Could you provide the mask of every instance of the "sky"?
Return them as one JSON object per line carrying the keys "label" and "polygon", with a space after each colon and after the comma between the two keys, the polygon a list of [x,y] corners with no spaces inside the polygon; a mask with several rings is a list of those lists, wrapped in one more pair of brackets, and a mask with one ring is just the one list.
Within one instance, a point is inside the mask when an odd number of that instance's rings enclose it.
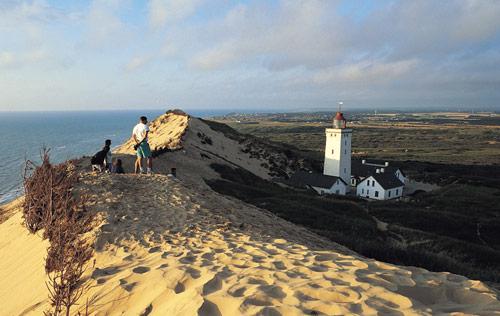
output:
{"label": "sky", "polygon": [[446,107],[450,109],[500,107],[500,0],[421,0],[417,1],[361,0],[271,0],[263,1],[197,0],[73,0],[0,0],[0,110],[72,110],[181,108],[186,109],[302,109],[335,108],[340,100],[347,107],[390,107],[417,110],[422,107]]}

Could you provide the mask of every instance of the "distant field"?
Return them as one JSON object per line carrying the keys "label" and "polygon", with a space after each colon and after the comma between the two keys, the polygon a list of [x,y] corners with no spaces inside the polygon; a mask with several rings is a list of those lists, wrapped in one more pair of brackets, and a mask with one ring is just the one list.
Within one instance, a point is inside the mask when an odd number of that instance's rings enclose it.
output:
{"label": "distant field", "polygon": [[[432,119],[427,118],[425,122],[415,122],[357,121],[350,125],[353,129],[353,156],[368,156],[374,158],[383,158],[397,160],[414,160],[447,163],[476,164],[500,164],[500,125],[470,125],[442,122],[442,118]],[[302,149],[323,152],[325,143],[324,129],[331,126],[331,124],[316,122],[280,122],[263,120],[259,121],[253,120],[252,124],[237,123],[230,120],[220,120],[240,132],[247,133],[274,141],[290,144]]]}

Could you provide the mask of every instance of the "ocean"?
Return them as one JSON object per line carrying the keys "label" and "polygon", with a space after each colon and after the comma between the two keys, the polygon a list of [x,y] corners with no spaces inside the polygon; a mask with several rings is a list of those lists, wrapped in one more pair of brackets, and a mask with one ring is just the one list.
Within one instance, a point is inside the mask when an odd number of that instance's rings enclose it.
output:
{"label": "ocean", "polygon": [[[22,193],[22,175],[24,163],[28,159],[39,163],[41,149],[45,147],[50,149],[51,161],[56,163],[86,155],[92,155],[102,148],[105,139],[112,139],[112,147],[118,146],[129,138],[133,127],[141,115],[145,115],[151,120],[165,112],[162,110],[145,110],[141,111],[99,111],[77,112],[72,111],[62,112],[0,112],[0,205],[11,200]],[[191,116],[206,117],[225,114],[230,110],[201,110],[197,111],[190,111]]]}

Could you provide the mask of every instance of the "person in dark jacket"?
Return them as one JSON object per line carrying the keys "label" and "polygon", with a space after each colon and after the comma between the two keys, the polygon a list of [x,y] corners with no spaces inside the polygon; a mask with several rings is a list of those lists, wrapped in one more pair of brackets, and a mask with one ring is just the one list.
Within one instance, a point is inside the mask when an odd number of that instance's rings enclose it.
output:
{"label": "person in dark jacket", "polygon": [[108,145],[108,141],[106,141],[104,146],[103,149],[96,153],[91,159],[92,171],[96,171],[101,172],[105,170],[106,166],[106,159],[108,155],[109,152],[110,154],[110,146]]}

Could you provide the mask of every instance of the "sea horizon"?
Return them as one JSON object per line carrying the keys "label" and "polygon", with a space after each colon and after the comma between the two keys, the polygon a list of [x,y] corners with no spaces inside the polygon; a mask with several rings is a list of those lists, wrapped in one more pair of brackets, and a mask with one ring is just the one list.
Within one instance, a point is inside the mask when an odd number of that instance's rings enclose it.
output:
{"label": "sea horizon", "polygon": [[[3,149],[0,153],[0,205],[10,202],[22,194],[22,173],[25,160],[40,162],[40,151],[44,148],[50,149],[51,161],[57,163],[84,156],[90,156],[102,148],[105,139],[112,139],[112,147],[116,147],[127,140],[140,115],[146,115],[151,120],[164,113],[167,110],[152,109],[148,110],[143,109],[139,110],[82,110],[60,111],[2,111],[0,117],[0,132],[3,136],[0,142]],[[222,115],[232,111],[216,110],[209,110],[187,111],[192,115],[202,117]]]}

